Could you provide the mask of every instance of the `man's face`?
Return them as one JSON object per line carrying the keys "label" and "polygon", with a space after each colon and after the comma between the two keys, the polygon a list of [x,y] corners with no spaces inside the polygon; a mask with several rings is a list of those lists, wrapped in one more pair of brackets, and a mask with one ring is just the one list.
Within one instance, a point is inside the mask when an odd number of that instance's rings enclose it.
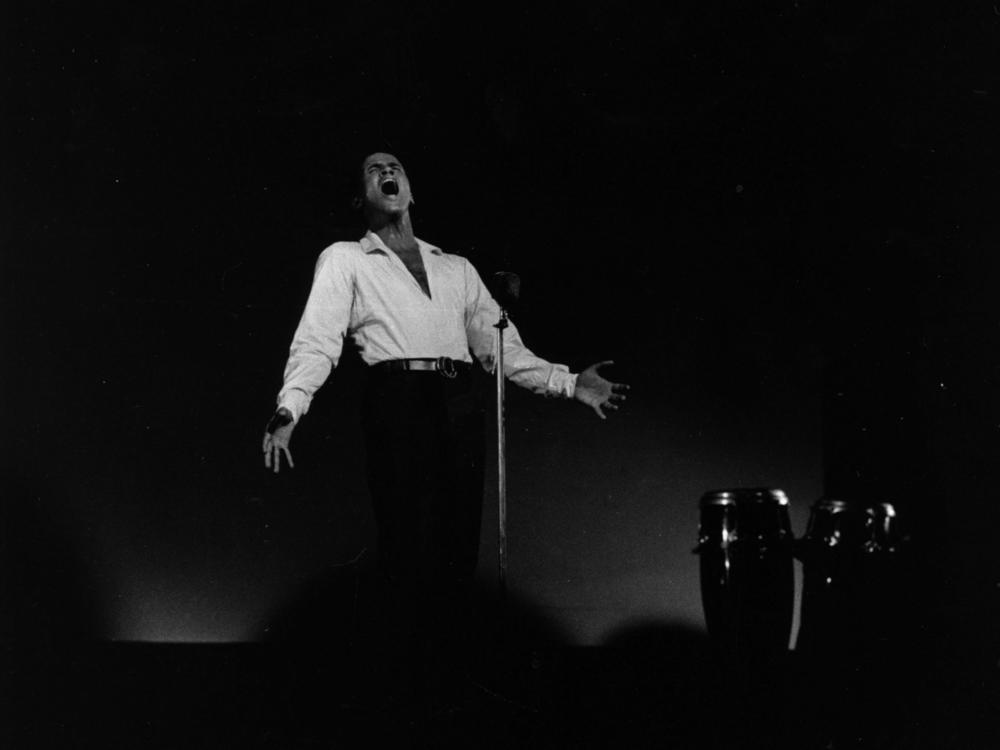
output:
{"label": "man's face", "polygon": [[412,196],[409,181],[402,166],[393,155],[385,153],[373,153],[364,160],[362,168],[362,199],[365,205],[386,213],[404,213],[412,201]]}

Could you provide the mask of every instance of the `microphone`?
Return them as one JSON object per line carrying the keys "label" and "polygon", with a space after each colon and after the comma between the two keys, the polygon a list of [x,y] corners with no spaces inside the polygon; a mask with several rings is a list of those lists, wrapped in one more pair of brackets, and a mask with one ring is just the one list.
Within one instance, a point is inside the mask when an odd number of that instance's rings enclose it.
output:
{"label": "microphone", "polygon": [[508,309],[519,300],[521,282],[520,277],[515,273],[507,271],[498,271],[493,274],[491,286],[491,292],[498,303],[502,308]]}

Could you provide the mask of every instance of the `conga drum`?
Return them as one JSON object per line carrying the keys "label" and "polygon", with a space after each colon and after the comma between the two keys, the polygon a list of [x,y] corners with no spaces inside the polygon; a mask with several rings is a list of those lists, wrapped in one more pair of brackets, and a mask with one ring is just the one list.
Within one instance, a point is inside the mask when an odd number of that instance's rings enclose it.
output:
{"label": "conga drum", "polygon": [[866,508],[866,529],[864,547],[865,552],[871,555],[893,555],[898,549],[902,540],[896,511],[892,503],[884,502]]}
{"label": "conga drum", "polygon": [[787,651],[793,617],[794,599],[793,541],[788,512],[788,499],[781,490],[761,488],[744,488],[710,491],[701,497],[698,547],[694,551],[700,555],[701,592],[707,627],[712,640],[728,655],[743,657],[767,657]]}
{"label": "conga drum", "polygon": [[796,543],[796,556],[803,562],[803,585],[799,632],[795,650],[810,653],[824,652],[836,660],[839,642],[849,651],[849,641],[855,634],[854,624],[857,617],[857,599],[863,550],[870,519],[862,506],[839,499],[822,498],[812,506],[805,536]]}
{"label": "conga drum", "polygon": [[890,503],[870,505],[826,498],[814,503],[805,536],[796,542],[796,556],[803,562],[803,585],[800,628],[795,650],[803,656],[802,668],[808,673],[812,700],[808,710],[815,729],[831,746],[869,735],[877,737],[885,718],[879,714],[892,694],[892,660],[898,656],[890,647],[899,592],[895,559],[900,540],[895,510]]}
{"label": "conga drum", "polygon": [[879,503],[865,509],[865,528],[859,570],[859,593],[857,603],[860,616],[864,618],[870,648],[881,648],[891,639],[897,626],[896,620],[903,608],[902,572],[900,568],[900,558],[902,539],[894,506],[890,503]]}

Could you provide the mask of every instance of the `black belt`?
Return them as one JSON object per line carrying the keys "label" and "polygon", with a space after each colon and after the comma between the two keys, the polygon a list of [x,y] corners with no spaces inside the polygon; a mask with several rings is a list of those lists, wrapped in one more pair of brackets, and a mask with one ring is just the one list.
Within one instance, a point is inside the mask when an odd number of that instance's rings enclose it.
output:
{"label": "black belt", "polygon": [[443,377],[454,378],[460,373],[466,373],[470,371],[472,366],[470,363],[445,357],[437,358],[411,358],[387,360],[376,363],[371,367],[382,372],[413,372],[417,371],[432,372],[439,372]]}

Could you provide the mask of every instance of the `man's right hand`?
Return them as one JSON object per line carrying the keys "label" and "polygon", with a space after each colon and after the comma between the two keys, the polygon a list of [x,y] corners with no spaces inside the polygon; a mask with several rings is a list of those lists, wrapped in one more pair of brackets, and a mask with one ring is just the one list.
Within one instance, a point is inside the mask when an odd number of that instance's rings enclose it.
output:
{"label": "man's right hand", "polygon": [[[286,425],[276,427],[272,433],[269,429],[265,431],[263,442],[264,461],[266,469],[272,469],[276,473],[280,472],[281,454],[285,454],[289,467],[294,469],[294,463],[289,448],[291,436],[295,426],[294,421],[289,421]],[[277,413],[291,418],[291,414],[284,407]]]}

